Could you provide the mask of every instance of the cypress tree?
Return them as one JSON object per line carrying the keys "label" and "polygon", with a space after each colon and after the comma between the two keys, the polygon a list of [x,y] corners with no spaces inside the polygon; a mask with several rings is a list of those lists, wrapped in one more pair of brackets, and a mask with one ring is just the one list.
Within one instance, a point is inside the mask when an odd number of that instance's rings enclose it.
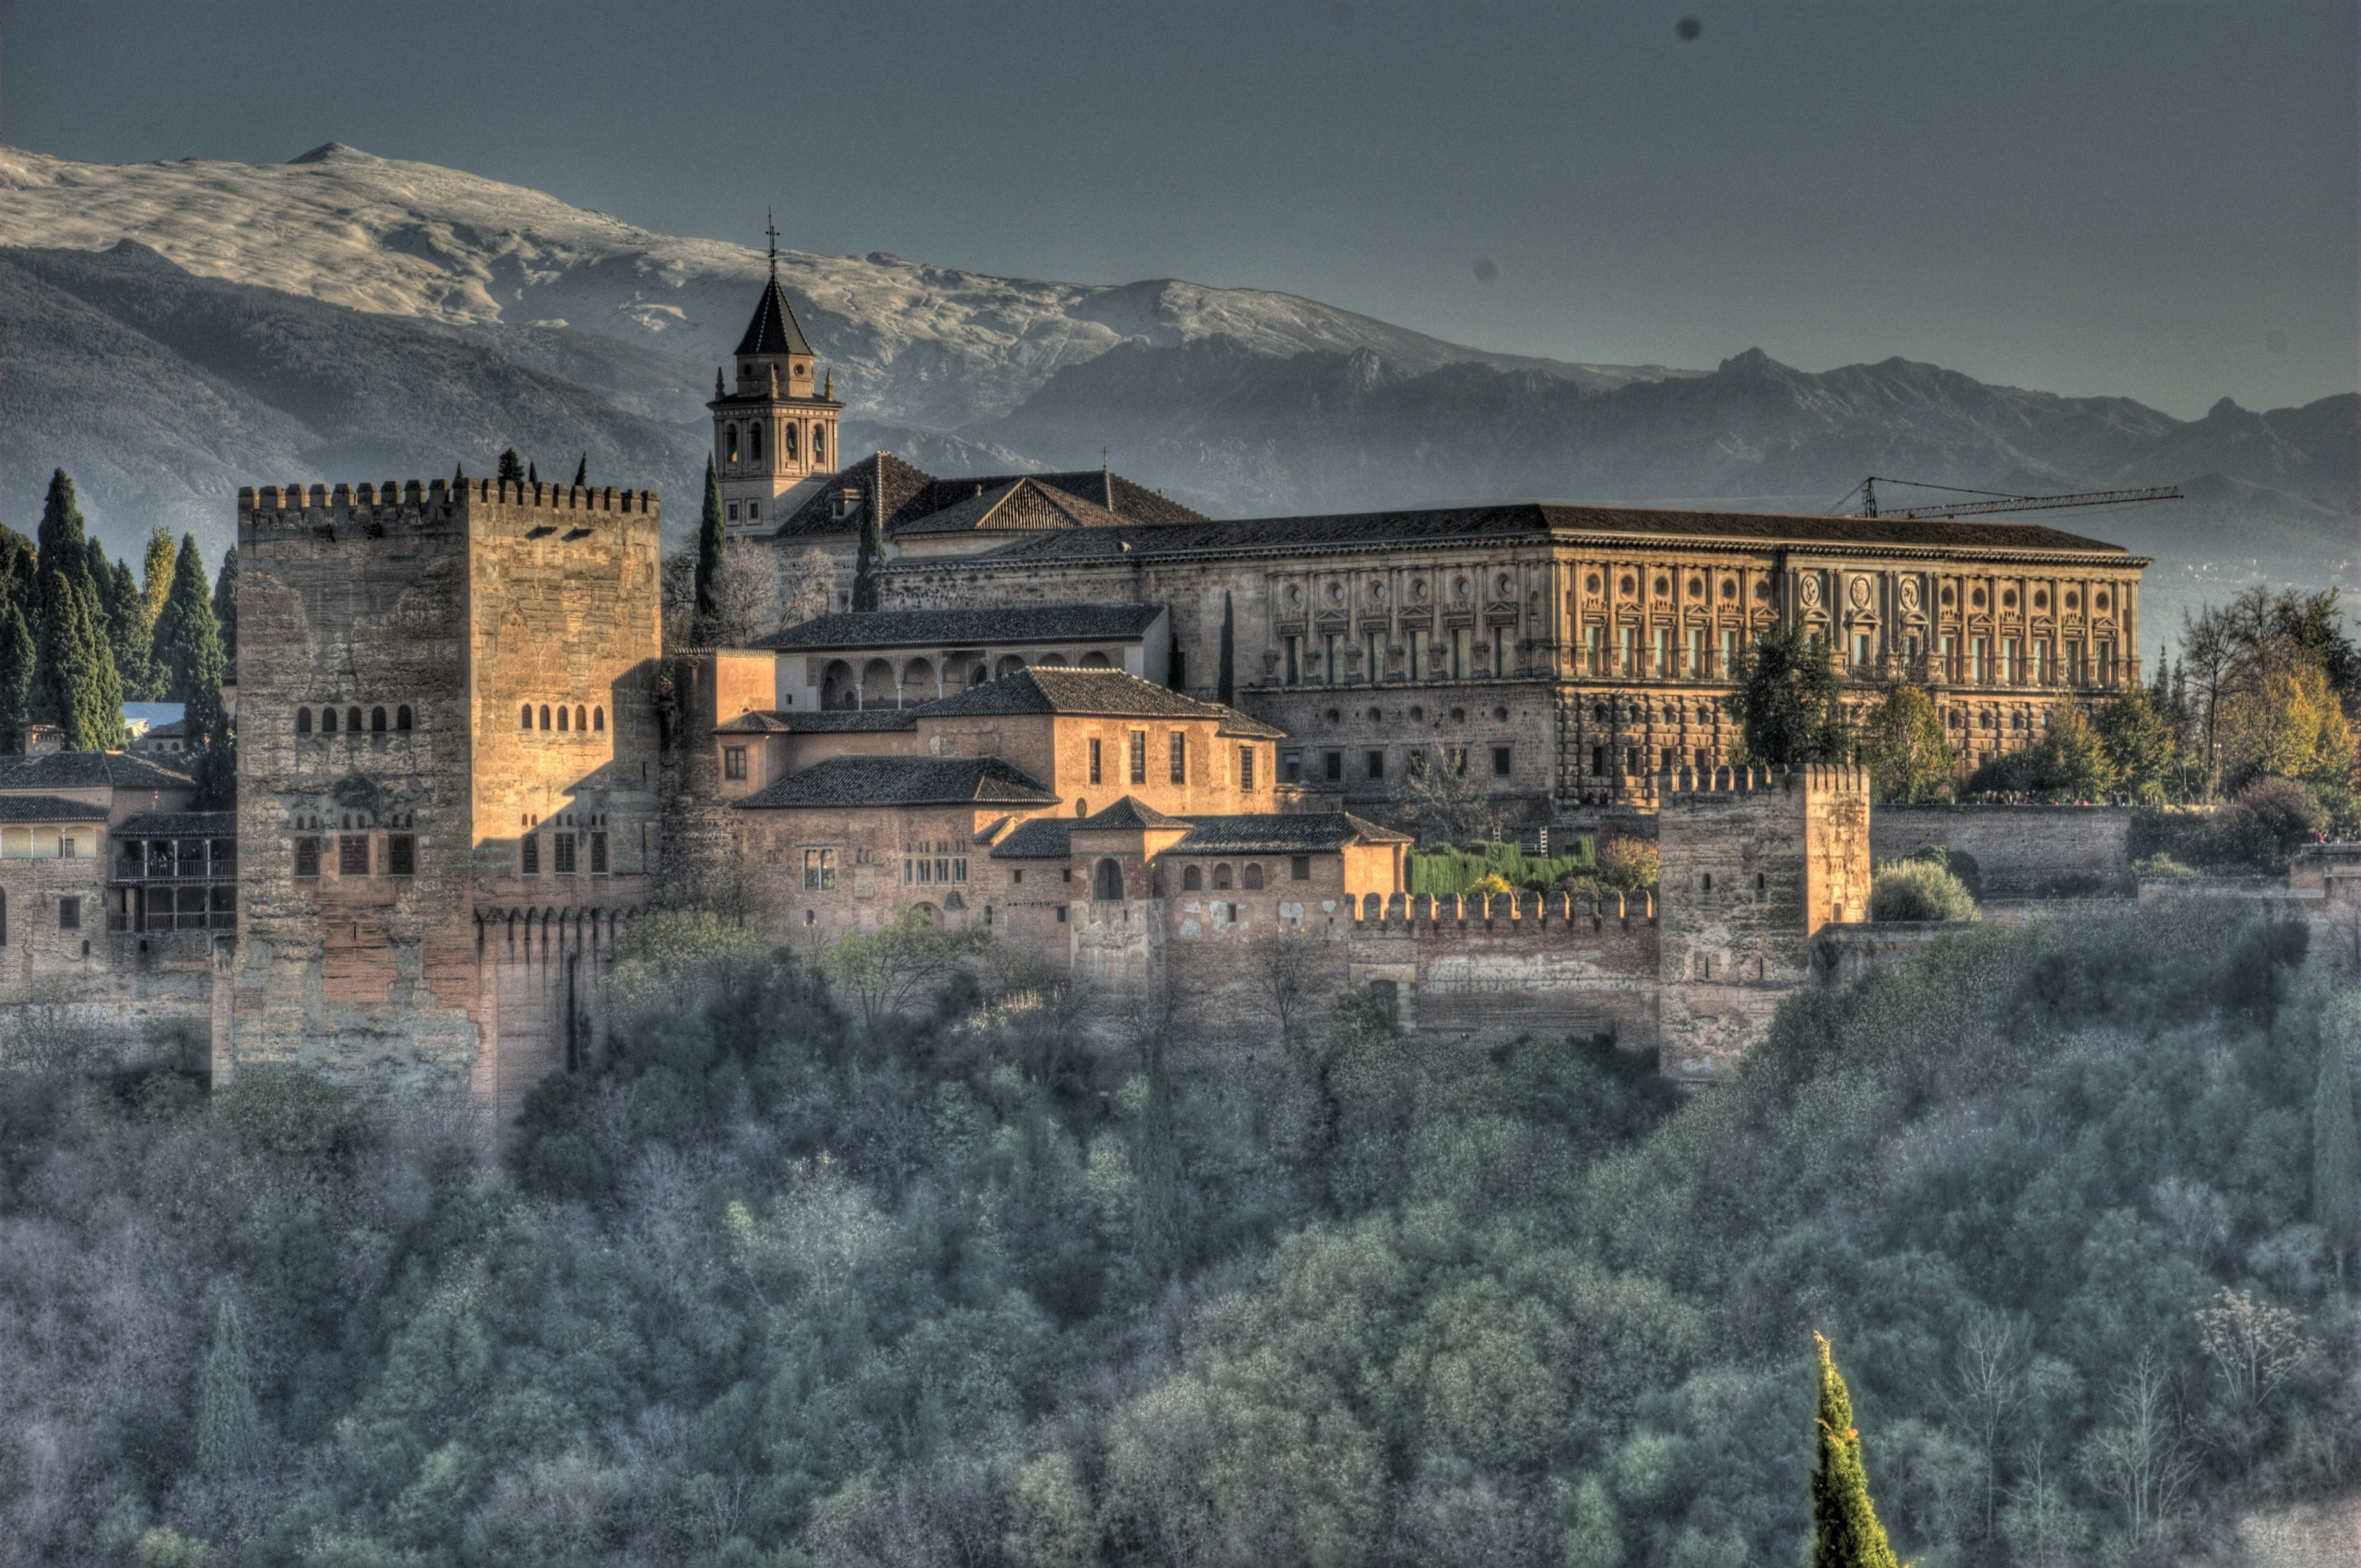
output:
{"label": "cypress tree", "polygon": [[1833,1362],[1828,1341],[1815,1333],[1819,1379],[1814,1464],[1808,1487],[1812,1532],[1807,1552],[1807,1568],[1897,1568],[1896,1561],[1869,1496],[1857,1431],[1854,1428],[1848,1389]]}
{"label": "cypress tree", "polygon": [[1183,1194],[1164,1023],[1159,1019],[1148,1031],[1142,1044],[1146,1093],[1141,1111],[1135,1151],[1134,1249],[1141,1266],[1149,1277],[1161,1280],[1179,1265],[1183,1227]]}
{"label": "cypress tree", "polygon": [[86,531],[73,481],[62,468],[53,472],[35,540],[40,570],[64,573],[72,578],[86,575],[88,563]]}
{"label": "cypress tree", "polygon": [[1223,706],[1235,706],[1235,624],[1233,598],[1230,590],[1225,590],[1224,613],[1219,638],[1219,654],[1216,699]]}
{"label": "cypress tree", "polygon": [[466,483],[463,463],[455,465],[455,471],[451,483],[454,490]]}
{"label": "cypress tree", "polygon": [[860,537],[853,593],[853,610],[872,612],[878,608],[880,588],[875,576],[884,560],[884,545],[882,506],[884,472],[882,462],[876,465],[875,483],[872,485]]}
{"label": "cypress tree", "polygon": [[576,472],[572,482],[575,488],[587,488],[587,449],[578,462]]}
{"label": "cypress tree", "polygon": [[504,449],[499,457],[495,479],[500,481],[522,482],[526,476],[525,466],[514,446]]}
{"label": "cypress tree", "polygon": [[2312,1105],[2312,1215],[2326,1235],[2341,1285],[2344,1279],[2346,1260],[2361,1249],[2361,1135],[2356,1135],[2348,1053],[2342,1040],[2324,1040]]}
{"label": "cypress tree", "polygon": [[526,478],[526,482],[532,484],[539,484],[538,477],[537,465],[528,463]]}
{"label": "cypress tree", "polygon": [[37,575],[37,563],[32,540],[0,524],[0,594],[11,599],[30,615],[33,608],[34,580]]}
{"label": "cypress tree", "polygon": [[176,558],[175,544],[168,529],[160,525],[152,529],[144,549],[142,568],[143,600],[148,633],[152,640],[153,628],[168,598]]}
{"label": "cypress tree", "polygon": [[203,1363],[200,1377],[196,1441],[199,1468],[208,1479],[222,1481],[243,1474],[253,1465],[260,1420],[240,1319],[233,1304],[226,1299],[218,1311],[212,1346]]}
{"label": "cypress tree", "polygon": [[34,717],[59,726],[65,749],[79,751],[116,750],[123,746],[122,688],[105,633],[105,615],[88,586],[62,570],[44,570],[41,578],[43,611],[39,638]]}
{"label": "cypress tree", "polygon": [[725,545],[720,493],[714,459],[708,454],[694,576],[695,605],[693,641],[702,644],[710,639],[718,612],[717,592]]}
{"label": "cypress tree", "polygon": [[22,753],[26,731],[32,720],[33,685],[37,659],[34,643],[20,605],[13,596],[0,596],[0,754],[17,754]]}
{"label": "cypress tree", "polygon": [[[166,608],[156,627],[155,655],[165,684],[166,700],[186,703],[196,701],[198,689],[209,686],[217,702],[223,660],[218,626],[201,558],[193,535],[186,535],[182,541]],[[196,715],[190,714],[193,739]]]}
{"label": "cypress tree", "polygon": [[151,701],[158,695],[152,656],[151,634],[144,596],[126,562],[115,562],[111,567],[100,563],[106,585],[105,605],[110,647],[127,701]]}
{"label": "cypress tree", "polygon": [[236,636],[239,576],[237,548],[233,545],[226,550],[216,581],[213,595],[213,606],[225,664],[233,664],[237,656]]}

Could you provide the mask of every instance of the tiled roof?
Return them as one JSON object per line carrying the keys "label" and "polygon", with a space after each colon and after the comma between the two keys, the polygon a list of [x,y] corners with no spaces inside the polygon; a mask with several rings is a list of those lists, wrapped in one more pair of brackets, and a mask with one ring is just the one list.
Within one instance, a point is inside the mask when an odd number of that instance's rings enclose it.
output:
{"label": "tiled roof", "polygon": [[1517,503],[1513,505],[1143,526],[1061,531],[1013,541],[985,553],[992,562],[1232,554],[1255,552],[1577,535],[1669,538],[1754,545],[1790,543],[1966,551],[2094,553],[2130,560],[2122,547],[2035,525],[1973,521],[1824,517]]}
{"label": "tiled roof", "polygon": [[1043,805],[1056,803],[1060,797],[999,757],[943,758],[902,756],[847,756],[828,759],[773,783],[734,803],[739,809],[985,804]]}
{"label": "tiled roof", "polygon": [[1024,480],[1049,486],[1114,515],[1125,522],[1155,524],[1206,520],[1202,514],[1104,469],[1018,475],[976,476],[933,480],[929,491],[912,497],[901,516],[906,518],[920,517],[973,496],[978,487],[990,491]]}
{"label": "tiled roof", "polygon": [[1192,826],[1189,821],[1162,813],[1127,794],[1114,803],[1074,824],[1074,827],[1086,830],[1102,829],[1112,830],[1145,828],[1187,829]]}
{"label": "tiled roof", "polygon": [[142,813],[128,817],[113,830],[117,839],[127,837],[227,837],[235,836],[235,812],[202,812]]}
{"label": "tiled roof", "polygon": [[852,711],[758,710],[743,713],[716,726],[716,733],[816,733],[882,732],[914,730],[915,726],[911,709],[871,709]]}
{"label": "tiled roof", "polygon": [[32,756],[0,759],[0,792],[36,792],[61,789],[119,788],[193,789],[193,780],[187,774],[168,768],[146,757],[113,752],[59,752]]}
{"label": "tiled roof", "polygon": [[[842,469],[776,528],[767,538],[841,537],[858,534],[865,519],[871,499],[882,493],[888,524],[935,481],[931,476],[887,452],[877,452]],[[858,491],[862,499],[841,517],[837,517],[837,500],[848,491]]]}
{"label": "tiled roof", "polygon": [[1164,609],[1159,603],[1120,603],[832,612],[796,624],[758,641],[753,646],[779,650],[828,650],[877,647],[985,646],[993,644],[1132,639],[1142,637]]}
{"label": "tiled roof", "polygon": [[[951,509],[1022,483],[1061,493],[1072,500],[1052,505],[1072,508],[1076,519],[1090,518],[1093,526],[1204,522],[1204,516],[1131,481],[1103,470],[937,478],[884,451],[848,465],[781,522],[770,537],[843,536],[857,532],[864,520],[869,497],[882,493],[888,534],[897,534]],[[837,498],[848,489],[858,489],[862,503],[838,517]]]}
{"label": "tiled roof", "polygon": [[1070,832],[1075,822],[1066,817],[1037,817],[1022,823],[994,846],[991,852],[993,859],[1030,859],[1064,860],[1071,856]]}
{"label": "tiled roof", "polygon": [[890,531],[896,537],[981,531],[1027,531],[1074,528],[1120,526],[1126,520],[1104,507],[1028,477],[987,489],[979,481],[972,496],[943,508],[895,525]]}
{"label": "tiled roof", "polygon": [[51,795],[0,795],[0,822],[32,823],[104,821],[109,814],[109,808],[103,804],[69,800]]}
{"label": "tiled roof", "polygon": [[781,285],[775,277],[768,281],[747,328],[735,352],[740,356],[794,354],[809,355],[813,353],[797,321]]}
{"label": "tiled roof", "polygon": [[1280,734],[1223,706],[1201,701],[1121,671],[1035,665],[925,705],[915,710],[923,717],[1032,714],[1069,714],[1116,717],[1210,719],[1222,721],[1224,733]]}
{"label": "tiled roof", "polygon": [[1412,837],[1342,812],[1296,814],[1290,813],[1242,815],[1191,816],[1191,833],[1173,849],[1177,853],[1281,854],[1332,852],[1349,843],[1411,843]]}

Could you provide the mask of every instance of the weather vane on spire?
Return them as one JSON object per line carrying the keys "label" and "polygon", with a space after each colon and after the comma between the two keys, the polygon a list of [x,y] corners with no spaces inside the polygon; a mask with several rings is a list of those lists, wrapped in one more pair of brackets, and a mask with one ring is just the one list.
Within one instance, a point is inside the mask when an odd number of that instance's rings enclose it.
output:
{"label": "weather vane on spire", "polygon": [[775,282],[777,276],[777,242],[778,235],[771,210],[766,208],[766,226],[765,232],[769,241],[769,269],[771,278]]}

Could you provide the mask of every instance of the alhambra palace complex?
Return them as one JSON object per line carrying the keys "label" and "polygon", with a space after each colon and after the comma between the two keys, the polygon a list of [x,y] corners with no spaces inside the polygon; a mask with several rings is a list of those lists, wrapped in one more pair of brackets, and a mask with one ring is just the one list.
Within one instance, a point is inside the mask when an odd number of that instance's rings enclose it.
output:
{"label": "alhambra palace complex", "polygon": [[[1725,1073],[1788,993],[1832,968],[1830,933],[1863,932],[1873,849],[1870,802],[1859,769],[1731,770],[1730,668],[1757,633],[1798,624],[1822,631],[1870,700],[1897,676],[1927,685],[1968,765],[2032,739],[2051,708],[2134,682],[2141,558],[2045,527],[1525,505],[1216,522],[1109,471],[935,479],[883,452],[838,466],[838,404],[774,278],[710,409],[731,534],[788,561],[827,552],[841,609],[744,647],[666,654],[659,640],[659,504],[651,493],[471,481],[242,489],[237,812],[194,814],[188,779],[150,759],[89,753],[23,757],[0,773],[0,1004],[125,1025],[179,1017],[209,1033],[218,1074],[257,1060],[303,1060],[382,1088],[464,1084],[504,1116],[534,1080],[599,1048],[612,943],[669,886],[720,862],[766,879],[784,944],[803,951],[917,906],[1035,951],[1109,1005],[1169,992],[1201,1024],[1262,1028],[1255,980],[1275,938],[1307,944],[1315,991],[1378,985],[1427,1036],[1610,1032],[1687,1080]],[[1524,832],[1651,835],[1661,849],[1661,893],[1625,900],[1406,898],[1406,837],[1382,826],[1415,753],[1480,780]],[[2027,810],[1997,833],[1969,807],[1879,811],[1879,857],[1976,832],[2072,858],[2096,831]],[[873,610],[852,609],[862,524],[883,520]]]}

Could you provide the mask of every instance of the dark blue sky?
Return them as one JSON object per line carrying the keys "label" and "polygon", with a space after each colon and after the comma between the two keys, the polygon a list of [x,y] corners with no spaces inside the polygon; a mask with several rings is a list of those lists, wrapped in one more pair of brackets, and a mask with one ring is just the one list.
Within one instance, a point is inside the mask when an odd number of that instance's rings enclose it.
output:
{"label": "dark blue sky", "polygon": [[1488,349],[1596,361],[1703,366],[1752,345],[1809,369],[1902,353],[2022,386],[2133,396],[2188,418],[2225,394],[2256,408],[2300,402],[2356,386],[2357,209],[2355,4],[2257,0],[1824,5],[979,4],[223,4],[8,0],[0,5],[0,138],[37,151],[108,161],[190,157],[278,161],[329,139],[525,184],[658,230],[758,242],[765,203],[799,248],[898,255],[994,273],[1106,282],[1165,276],[1289,291]]}

